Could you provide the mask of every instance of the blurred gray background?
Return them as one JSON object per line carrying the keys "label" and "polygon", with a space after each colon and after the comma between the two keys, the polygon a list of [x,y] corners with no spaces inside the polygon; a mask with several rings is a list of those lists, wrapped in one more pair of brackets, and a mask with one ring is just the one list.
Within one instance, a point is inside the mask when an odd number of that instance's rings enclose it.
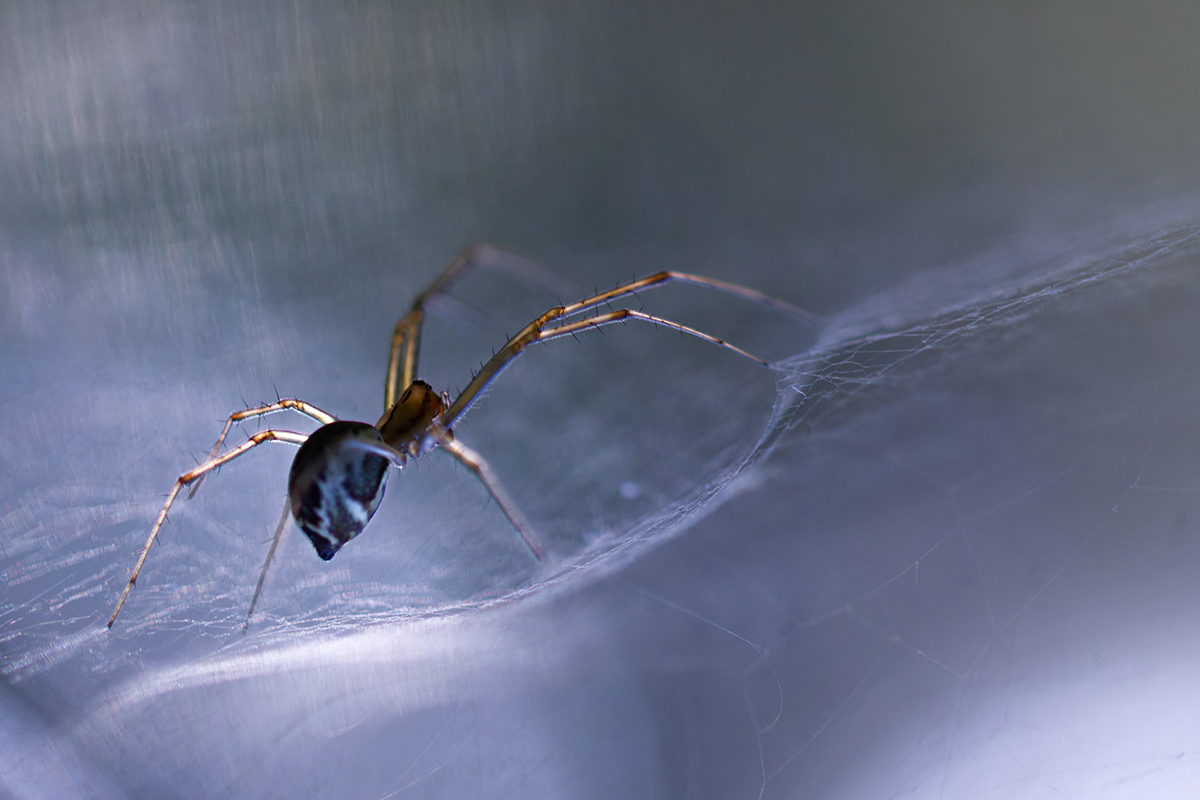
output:
{"label": "blurred gray background", "polygon": [[[1200,134],[1200,12],[1190,3],[493,3],[15,2],[0,10],[0,796],[23,797],[461,797],[830,798],[1187,797],[1200,780],[1196,626],[1200,473],[1200,278],[1196,277]],[[581,293],[667,267],[745,283],[821,314],[814,329],[743,301],[684,286],[644,293],[634,304],[724,337],[774,362],[770,370],[666,331],[632,325],[534,349],[505,374],[456,432],[488,458],[551,545],[546,564],[533,563],[477,482],[438,453],[394,476],[375,522],[328,565],[290,528],[247,636],[239,630],[283,499],[291,448],[271,444],[227,467],[176,508],[114,630],[102,629],[171,481],[205,455],[229,412],[281,396],[303,398],[346,420],[378,418],[390,327],[457,250],[476,239],[500,244],[555,272]],[[568,296],[479,273],[434,309],[421,376],[451,393],[529,317]],[[307,432],[313,425],[284,414],[263,424]]]}

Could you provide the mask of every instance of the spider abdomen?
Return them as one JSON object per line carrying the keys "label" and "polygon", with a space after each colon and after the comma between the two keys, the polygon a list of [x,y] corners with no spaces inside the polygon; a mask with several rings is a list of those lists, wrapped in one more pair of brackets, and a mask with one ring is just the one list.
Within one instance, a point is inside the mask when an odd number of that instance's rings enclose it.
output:
{"label": "spider abdomen", "polygon": [[289,474],[288,490],[292,514],[298,525],[308,537],[322,560],[330,560],[341,547],[361,532],[377,509],[383,497],[390,464],[388,459],[355,446],[356,441],[382,445],[382,439],[376,427],[360,422],[338,421],[323,426],[313,433],[297,452]]}

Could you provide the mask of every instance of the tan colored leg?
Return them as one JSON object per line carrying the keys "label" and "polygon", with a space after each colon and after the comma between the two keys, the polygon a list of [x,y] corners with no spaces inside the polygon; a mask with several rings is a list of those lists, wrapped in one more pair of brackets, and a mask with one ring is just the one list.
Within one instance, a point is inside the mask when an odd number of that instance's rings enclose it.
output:
{"label": "tan colored leg", "polygon": [[194,469],[180,476],[169,493],[135,565],[131,576],[122,593],[106,626],[111,628],[134,585],[170,508],[181,489],[226,463],[244,454],[259,444],[269,441],[278,441],[298,445],[302,444],[308,439],[306,435],[287,431],[267,430],[256,434],[247,441],[219,457],[213,458]]}
{"label": "tan colored leg", "polygon": [[541,561],[544,550],[544,545],[531,523],[526,519],[485,460],[475,452],[448,436],[444,436],[438,444],[447,452],[475,474],[495,500],[534,556]]}
{"label": "tan colored leg", "polygon": [[554,274],[502,248],[484,243],[473,243],[459,252],[426,290],[416,298],[409,313],[396,324],[391,341],[385,384],[384,410],[390,409],[400,395],[417,377],[421,333],[427,303],[435,297],[446,292],[472,267],[491,269],[528,285],[540,286],[556,292],[566,288],[566,282]]}
{"label": "tan colored leg", "polygon": [[[234,423],[247,419],[287,409],[295,410],[317,420],[323,424],[327,424],[336,421],[335,417],[308,403],[297,399],[284,399],[273,403],[232,413],[227,420],[210,453],[210,460],[216,457],[226,436]],[[203,481],[203,475],[196,482],[192,484],[188,494],[189,499],[194,496]]]}
{"label": "tan colored leg", "polygon": [[247,632],[253,612],[262,590],[268,568],[272,561],[284,529],[291,513],[290,499],[285,500],[283,512],[274,535],[250,604],[242,631],[243,635]]}
{"label": "tan colored leg", "polygon": [[591,328],[603,326],[627,319],[637,319],[665,326],[706,340],[763,364],[767,362],[717,338],[685,325],[629,309],[621,309],[566,323],[567,318],[584,312],[644,289],[659,287],[673,281],[692,283],[745,298],[811,323],[817,319],[811,313],[789,303],[738,285],[684,273],[661,272],[568,305],[553,308],[536,318],[515,335],[486,363],[438,420],[447,429],[451,428],[502,370],[530,344],[549,340]]}

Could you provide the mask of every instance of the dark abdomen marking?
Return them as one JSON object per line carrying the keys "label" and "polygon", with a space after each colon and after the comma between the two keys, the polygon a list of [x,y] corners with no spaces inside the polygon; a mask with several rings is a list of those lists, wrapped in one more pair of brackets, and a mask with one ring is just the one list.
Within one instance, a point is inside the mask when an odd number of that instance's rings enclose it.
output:
{"label": "dark abdomen marking", "polygon": [[308,537],[323,560],[330,560],[340,548],[361,532],[377,509],[383,497],[390,464],[388,459],[352,446],[354,439],[382,444],[382,438],[375,427],[361,422],[337,421],[316,430],[299,449],[291,467],[288,486],[292,514],[298,525]]}

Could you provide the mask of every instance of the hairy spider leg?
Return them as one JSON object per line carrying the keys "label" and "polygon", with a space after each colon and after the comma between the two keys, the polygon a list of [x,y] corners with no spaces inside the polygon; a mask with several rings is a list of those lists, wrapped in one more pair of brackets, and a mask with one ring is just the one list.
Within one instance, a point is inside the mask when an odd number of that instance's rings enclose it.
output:
{"label": "hairy spider leg", "polygon": [[534,342],[544,342],[589,329],[601,327],[630,319],[635,319],[649,322],[686,333],[732,351],[764,366],[769,366],[768,362],[723,340],[688,326],[632,309],[620,309],[560,325],[542,329]]}
{"label": "hairy spider leg", "polygon": [[768,362],[720,339],[685,325],[630,309],[622,309],[571,322],[563,320],[643,289],[658,287],[672,281],[687,282],[735,295],[781,311],[809,323],[815,323],[815,315],[789,303],[738,285],[684,273],[664,271],[589,297],[571,304],[550,309],[529,323],[507,342],[477,373],[450,406],[436,421],[447,430],[468,410],[491,383],[528,345],[629,319],[646,321],[698,337],[764,365]]}
{"label": "hairy spider leg", "polygon": [[286,524],[291,515],[290,497],[285,501],[283,512],[275,532],[267,555],[255,588],[242,631],[243,635],[247,632],[253,612],[262,590],[268,569],[272,561]]}
{"label": "hairy spider leg", "polygon": [[[216,457],[229,431],[234,423],[282,410],[292,409],[304,414],[323,424],[327,424],[336,421],[335,417],[309,403],[298,399],[288,398],[254,408],[244,409],[230,414],[209,455],[210,460]],[[250,616],[261,591],[267,569],[273,557],[290,512],[290,504],[285,501],[284,512],[276,531],[253,597],[243,632],[248,628]],[[190,500],[198,490],[206,475],[202,475],[191,484],[187,496]]]}
{"label": "hairy spider leg", "polygon": [[446,292],[472,267],[491,269],[521,282],[558,291],[566,288],[566,282],[551,272],[503,248],[485,243],[476,242],[462,249],[435,279],[414,301],[409,313],[396,324],[392,336],[385,382],[385,410],[391,408],[402,391],[416,379],[422,326],[424,320],[426,304],[435,297]]}
{"label": "hairy spider leg", "polygon": [[280,430],[268,430],[257,433],[244,443],[218,457],[213,458],[179,477],[168,495],[167,499],[154,524],[127,583],[106,626],[111,628],[133,587],[147,558],[149,552],[166,518],[168,512],[181,489],[228,462],[242,455],[263,442],[276,441],[297,445],[303,444],[309,438],[303,434]]}
{"label": "hairy spider leg", "polygon": [[[235,412],[229,416],[209,455],[210,460],[216,457],[226,436],[234,423],[282,410],[290,409],[295,410],[308,416],[323,424],[334,422],[336,418],[320,409],[304,401],[296,399],[283,399],[276,402]],[[192,498],[203,482],[203,475],[191,485],[188,494],[188,499]]]}
{"label": "hairy spider leg", "polygon": [[439,438],[440,447],[474,473],[489,492],[536,559],[541,560],[544,546],[534,527],[520,511],[518,506],[508,494],[499,479],[488,464],[479,454],[452,438],[448,432],[443,432]]}
{"label": "hairy spider leg", "polygon": [[571,316],[645,289],[660,287],[674,281],[702,286],[750,300],[811,324],[817,323],[817,315],[785,301],[744,286],[707,277],[673,271],[662,271],[562,307],[557,317]]}
{"label": "hairy spider leg", "polygon": [[[456,440],[451,432],[435,422],[429,425],[428,434],[438,446],[474,473],[494,499],[534,556],[541,561],[544,547],[534,527],[522,513],[490,466],[479,454]],[[365,441],[351,441],[346,445],[390,459],[396,467],[403,467],[408,457],[418,457],[387,445]]]}

